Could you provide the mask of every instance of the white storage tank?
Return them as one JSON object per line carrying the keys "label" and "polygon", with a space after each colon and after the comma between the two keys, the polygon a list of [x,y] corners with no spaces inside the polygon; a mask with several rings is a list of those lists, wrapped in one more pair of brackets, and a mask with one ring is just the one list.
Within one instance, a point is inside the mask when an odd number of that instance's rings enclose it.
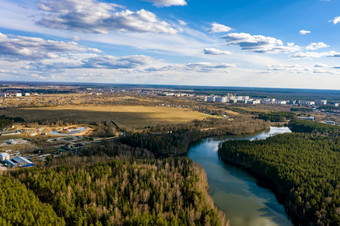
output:
{"label": "white storage tank", "polygon": [[9,160],[10,158],[9,154],[7,153],[0,153],[0,161],[4,162],[5,160]]}

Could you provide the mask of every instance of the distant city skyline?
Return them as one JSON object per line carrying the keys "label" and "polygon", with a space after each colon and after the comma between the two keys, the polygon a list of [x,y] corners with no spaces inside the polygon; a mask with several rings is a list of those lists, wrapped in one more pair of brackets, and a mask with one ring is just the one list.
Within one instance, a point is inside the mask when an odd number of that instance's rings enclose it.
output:
{"label": "distant city skyline", "polygon": [[0,0],[0,80],[15,81],[76,82],[188,85],[293,88],[322,89],[340,89],[340,2],[333,0],[304,0],[298,1],[288,0],[230,0],[226,1],[180,0],[137,0],[133,1],[113,0],[108,1],[98,0],[55,0],[19,1]]}

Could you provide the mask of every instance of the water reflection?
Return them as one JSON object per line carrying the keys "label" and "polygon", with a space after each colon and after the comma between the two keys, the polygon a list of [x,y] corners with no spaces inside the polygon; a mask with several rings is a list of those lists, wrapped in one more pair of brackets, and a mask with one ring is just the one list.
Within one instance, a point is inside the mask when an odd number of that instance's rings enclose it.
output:
{"label": "water reflection", "polygon": [[54,130],[50,131],[49,134],[52,135],[67,136],[73,136],[75,134],[83,132],[88,129],[90,128],[88,127],[80,127],[76,129],[70,129],[68,133],[64,133],[58,132]]}
{"label": "water reflection", "polygon": [[228,140],[236,140],[245,139],[247,140],[262,139],[281,133],[292,132],[286,127],[271,127],[270,131],[259,133],[261,134],[242,136],[232,136],[208,138],[202,140],[191,147],[188,153],[189,158],[203,166],[207,174],[210,189],[209,192],[213,198],[216,206],[225,212],[230,220],[231,225],[243,226],[292,225],[285,212],[283,206],[278,203],[274,195],[270,190],[259,187],[256,183],[256,179],[251,176],[244,171],[240,169],[227,164],[220,160],[217,153],[219,143]]}

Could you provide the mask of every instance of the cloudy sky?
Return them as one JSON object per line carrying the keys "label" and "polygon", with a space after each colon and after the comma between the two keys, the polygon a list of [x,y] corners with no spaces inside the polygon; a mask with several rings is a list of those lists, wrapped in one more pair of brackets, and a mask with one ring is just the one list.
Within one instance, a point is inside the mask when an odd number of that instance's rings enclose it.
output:
{"label": "cloudy sky", "polygon": [[340,0],[163,0],[4,0],[0,0],[0,80],[13,81],[50,81],[155,84],[272,87],[333,89],[340,89]]}

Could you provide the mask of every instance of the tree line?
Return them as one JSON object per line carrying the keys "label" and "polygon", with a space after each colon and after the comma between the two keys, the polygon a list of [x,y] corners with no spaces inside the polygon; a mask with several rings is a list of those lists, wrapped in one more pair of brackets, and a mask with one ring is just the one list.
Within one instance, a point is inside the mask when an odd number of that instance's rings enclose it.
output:
{"label": "tree line", "polygon": [[300,107],[294,107],[289,109],[291,110],[289,111],[296,112],[313,112],[313,109],[312,108]]}
{"label": "tree line", "polygon": [[294,119],[296,120],[291,120],[289,124],[288,125],[290,129],[294,132],[310,133],[316,135],[328,136],[333,137],[339,137],[340,135],[340,126],[326,124],[313,121],[306,120],[302,120]]}
{"label": "tree line", "polygon": [[2,129],[16,122],[23,122],[24,120],[22,118],[18,117],[6,117],[5,115],[1,115],[3,116],[0,116],[0,129]]}
{"label": "tree line", "polygon": [[290,120],[294,118],[295,117],[295,113],[289,112],[271,112],[269,113],[260,113],[258,116],[258,118],[263,120],[268,121],[268,120],[274,122],[285,122],[286,120]]}

